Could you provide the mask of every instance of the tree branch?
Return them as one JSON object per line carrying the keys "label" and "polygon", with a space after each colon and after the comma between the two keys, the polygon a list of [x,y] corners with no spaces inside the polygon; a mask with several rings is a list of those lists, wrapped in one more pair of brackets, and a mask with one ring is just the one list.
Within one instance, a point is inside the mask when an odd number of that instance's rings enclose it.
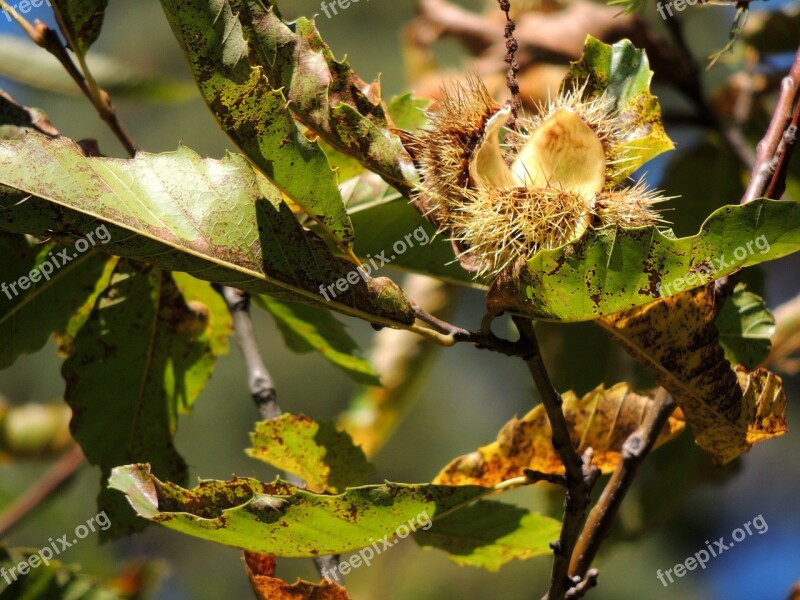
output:
{"label": "tree branch", "polygon": [[567,489],[564,504],[564,516],[560,538],[551,544],[554,555],[554,560],[549,589],[544,600],[562,600],[567,597],[567,593],[579,583],[569,577],[569,566],[574,547],[580,533],[590,501],[590,492],[599,473],[598,469],[591,465],[591,450],[587,450],[582,458],[577,455],[573,446],[567,423],[562,410],[562,398],[553,385],[543,361],[533,326],[529,320],[519,317],[513,317],[514,322],[520,332],[520,341],[525,345],[527,352],[524,358],[540,395],[551,425],[553,447],[559,455],[565,467]]}
{"label": "tree branch", "polygon": [[85,458],[79,445],[75,442],[52,467],[38,480],[0,514],[0,538],[4,535],[44,502],[52,494],[68,481],[85,462]]}
{"label": "tree branch", "polygon": [[591,511],[571,559],[570,575],[582,579],[589,575],[591,565],[599,548],[609,533],[624,498],[631,486],[639,467],[654,446],[659,435],[675,408],[675,404],[672,398],[664,388],[659,388],[654,404],[648,412],[646,419],[636,431],[630,435],[623,445],[620,460],[598,501]]}
{"label": "tree branch", "polygon": [[757,148],[757,158],[748,187],[742,199],[741,205],[761,197],[778,199],[785,188],[786,169],[796,140],[800,106],[800,49],[799,47],[788,75],[782,81],[780,95],[767,131]]}
{"label": "tree branch", "polygon": [[131,157],[135,156],[138,148],[129,135],[119,120],[108,94],[97,86],[82,57],[81,61],[85,74],[77,68],[66,48],[62,43],[57,33],[46,25],[37,21],[33,26],[4,0],[0,0],[0,11],[5,11],[25,32],[33,42],[53,55],[62,65],[84,94],[92,103],[99,115],[103,119]]}
{"label": "tree branch", "polygon": [[[279,417],[282,412],[277,402],[277,393],[271,376],[260,353],[250,311],[250,294],[241,290],[225,286],[214,286],[224,299],[233,319],[235,337],[244,357],[248,375],[248,388],[263,420],[270,420]],[[336,583],[344,586],[344,581],[340,573],[332,566],[338,566],[339,555],[317,556],[313,560],[321,577],[325,572],[332,573]],[[291,473],[284,473],[283,478],[296,487],[305,487],[305,481]]]}

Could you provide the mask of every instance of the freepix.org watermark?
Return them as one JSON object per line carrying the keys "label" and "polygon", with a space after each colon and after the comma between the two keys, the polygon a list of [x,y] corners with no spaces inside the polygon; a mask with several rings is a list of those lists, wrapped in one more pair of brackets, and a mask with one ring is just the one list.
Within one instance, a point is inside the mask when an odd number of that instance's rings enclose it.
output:
{"label": "freepix.org watermark", "polygon": [[37,552],[15,566],[10,568],[0,567],[0,574],[9,586],[20,577],[27,574],[43,564],[47,566],[51,560],[65,550],[76,544],[81,540],[86,538],[89,534],[97,531],[96,525],[100,530],[104,531],[111,527],[111,522],[106,513],[103,511],[88,519],[85,524],[78,525],[75,529],[71,541],[69,534],[65,534],[55,540],[52,537],[48,539],[49,545],[43,547]]}
{"label": "freepix.org watermark", "polygon": [[705,542],[707,550],[703,549],[663,572],[659,569],[656,574],[657,577],[665,587],[674,582],[673,574],[681,579],[688,571],[694,571],[698,566],[704,571],[708,562],[731,548],[737,543],[743,541],[755,533],[762,535],[768,531],[768,525],[763,516],[759,515],[731,532],[731,541],[725,544],[725,536],[721,537],[712,544],[707,539]]}
{"label": "freepix.org watermark", "polygon": [[[395,242],[392,247],[394,254],[387,258],[385,250],[374,257],[367,253],[367,260],[361,266],[349,272],[346,276],[327,286],[320,284],[319,293],[328,301],[337,296],[334,288],[341,293],[346,292],[350,286],[358,283],[360,278],[367,282],[371,272],[376,271],[406,252],[410,248],[415,247],[414,240],[421,245],[429,244],[430,238],[424,227],[420,226],[411,233],[407,234],[404,238]],[[380,264],[375,263],[377,258]]]}
{"label": "freepix.org watermark", "polygon": [[328,582],[335,582],[336,570],[343,576],[347,575],[351,570],[356,569],[364,565],[370,566],[373,558],[386,550],[391,548],[402,539],[404,539],[419,528],[427,531],[433,525],[432,521],[426,512],[423,512],[395,529],[395,537],[400,538],[389,541],[390,533],[376,541],[371,537],[372,545],[361,549],[346,561],[342,561],[338,566],[331,569],[323,568],[321,573]]}
{"label": "freepix.org watermark", "polygon": [[[332,11],[333,15],[334,16],[338,14],[337,8],[344,10],[350,7],[351,3],[358,3],[360,0],[334,0],[328,1],[322,0],[321,7],[325,15],[330,19],[332,16],[328,10]],[[368,2],[370,0],[365,0]]]}
{"label": "freepix.org watermark", "polygon": [[657,9],[662,19],[666,21],[668,17],[665,15],[664,9],[668,13],[669,17],[673,17],[672,7],[674,7],[676,11],[681,12],[688,6],[692,6],[696,4],[704,4],[709,0],[668,0],[663,6],[661,2],[657,2]]}
{"label": "freepix.org watermark", "polygon": [[98,241],[102,244],[109,242],[111,238],[110,234],[104,223],[84,237],[75,241],[74,252],[70,253],[69,249],[65,248],[57,252],[53,251],[47,255],[47,259],[29,273],[10,283],[4,282],[0,283],[0,290],[10,300],[19,295],[20,292],[29,289],[31,285],[39,282],[43,279],[48,281],[54,272],[95,245]]}
{"label": "freepix.org watermark", "polygon": [[[42,7],[44,5],[50,7],[52,6],[49,0],[23,0],[17,4],[9,5],[11,9],[12,9],[20,14],[25,15],[33,9]],[[4,7],[2,11],[8,22],[12,21],[11,15]]]}
{"label": "freepix.org watermark", "polygon": [[754,254],[757,249],[762,255],[770,252],[770,245],[765,235],[762,235],[733,250],[734,261],[728,261],[725,254],[715,257],[706,257],[704,262],[682,277],[675,278],[665,285],[660,282],[656,284],[656,289],[662,298],[667,297],[679,292],[696,287],[712,280],[717,272],[727,269],[741,263]]}

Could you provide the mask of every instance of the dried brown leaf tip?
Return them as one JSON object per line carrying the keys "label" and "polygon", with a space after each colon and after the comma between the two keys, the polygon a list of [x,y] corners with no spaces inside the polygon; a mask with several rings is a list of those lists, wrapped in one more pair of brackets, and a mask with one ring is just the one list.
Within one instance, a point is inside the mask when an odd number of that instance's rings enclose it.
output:
{"label": "dried brown leaf tip", "polygon": [[624,175],[631,148],[624,142],[624,127],[605,95],[589,96],[585,85],[563,93],[540,107],[536,115],[520,115],[513,130],[500,142],[512,109],[496,104],[481,81],[474,77],[465,85],[456,84],[444,90],[441,101],[430,111],[429,128],[416,138],[416,156],[422,177],[418,192],[418,205],[454,241],[463,264],[474,265],[471,270],[494,277],[518,261],[530,259],[539,250],[556,248],[577,239],[587,228],[613,224],[628,227],[652,225],[661,220],[653,205],[666,199],[639,182],[635,184]]}
{"label": "dried brown leaf tip", "polygon": [[263,555],[246,551],[244,554],[245,564],[257,600],[351,600],[344,586],[324,579],[318,584],[298,579],[295,583],[291,584],[283,581],[275,576],[275,557],[270,555]]}

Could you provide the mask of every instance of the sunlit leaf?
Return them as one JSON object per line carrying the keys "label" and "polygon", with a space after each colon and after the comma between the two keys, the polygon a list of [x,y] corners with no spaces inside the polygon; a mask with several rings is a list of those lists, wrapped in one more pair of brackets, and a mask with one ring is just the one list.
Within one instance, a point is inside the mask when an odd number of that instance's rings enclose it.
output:
{"label": "sunlit leaf", "polygon": [[748,451],[753,444],[786,433],[786,396],[778,377],[762,369],[752,373],[741,367],[734,371],[724,356],[714,324],[715,304],[711,285],[598,320],[599,324],[635,358],[654,375],[657,381],[671,393],[693,430],[697,443],[711,454],[717,463],[724,464]]}
{"label": "sunlit leaf", "polygon": [[[454,459],[434,479],[435,483],[453,485],[473,485],[490,486],[523,474],[523,469],[532,469],[541,472],[559,474],[564,472],[563,464],[552,444],[552,432],[544,407],[541,403],[521,419],[515,418],[508,422],[499,433],[497,440],[469,454]],[[606,390],[602,385],[580,398],[571,391],[562,394],[563,408],[576,452],[581,455],[590,446],[594,452],[592,463],[604,473],[611,472],[616,466],[624,442],[642,423],[653,402],[652,398],[636,393],[625,383],[619,383]],[[660,434],[656,444],[662,444],[678,435],[683,428],[682,421],[671,419]]]}
{"label": "sunlit leaf", "polygon": [[284,22],[276,2],[265,0],[226,0],[222,5],[228,5],[239,17],[245,36],[274,86],[284,88],[291,109],[306,126],[339,151],[356,158],[370,169],[378,173],[397,189],[407,190],[416,179],[416,173],[410,157],[393,131],[382,104],[379,82],[365,83],[350,67],[346,60],[337,61],[312,22],[302,16],[292,23]]}
{"label": "sunlit leaf", "polygon": [[350,600],[350,597],[344,587],[329,580],[324,580],[318,584],[298,579],[295,583],[291,584],[285,582],[275,576],[275,565],[276,561],[273,556],[244,552],[245,564],[251,584],[258,600],[296,600],[300,598],[311,600]]}
{"label": "sunlit leaf", "polygon": [[183,47],[203,96],[222,128],[264,174],[328,232],[346,249],[352,246],[354,232],[337,188],[336,179],[322,150],[302,133],[289,111],[282,85],[252,59],[259,50],[260,41],[250,40],[243,28],[243,16],[232,1],[210,2],[206,0],[161,0],[176,37]]}
{"label": "sunlit leaf", "polygon": [[488,302],[492,312],[513,311],[538,319],[570,321],[589,320],[652,302],[656,299],[698,287],[742,268],[782,257],[800,250],[800,202],[759,199],[746,205],[726,206],[715,211],[706,221],[697,235],[677,239],[661,233],[654,227],[626,229],[611,226],[600,229],[590,229],[577,241],[557,249],[541,251],[532,258],[517,279],[498,279],[490,290]]}
{"label": "sunlit leaf", "polygon": [[649,92],[652,75],[645,52],[634,47],[630,40],[622,40],[610,46],[588,35],[581,59],[571,64],[561,90],[568,91],[585,87],[584,94],[593,96],[605,93],[616,115],[615,121],[625,133],[626,159],[623,164],[607,165],[607,173],[616,175],[616,181],[622,181],[650,159],[674,147],[663,127],[658,99]]}
{"label": "sunlit leaf", "polygon": [[151,476],[149,465],[130,465],[114,469],[109,482],[111,488],[124,492],[139,515],[174,530],[200,538],[262,554],[291,557],[306,557],[340,553],[368,546],[386,537],[390,546],[398,542],[393,538],[442,515],[472,502],[493,490],[474,486],[441,486],[426,484],[402,484],[390,483],[349,489],[341,495],[321,495],[302,490],[279,480],[269,484],[246,478],[237,478],[230,481],[202,480],[194,490],[186,490]]}
{"label": "sunlit leaf", "polygon": [[250,435],[253,447],[247,450],[248,455],[268,463],[279,469],[295,474],[304,480],[311,491],[321,492],[327,490],[333,492],[343,492],[345,488],[363,484],[375,469],[366,459],[363,451],[354,445],[349,435],[336,429],[332,423],[326,422],[319,423],[303,415],[282,414],[279,418],[258,422],[255,432]]}
{"label": "sunlit leaf", "polygon": [[19,193],[0,192],[0,229],[41,234],[49,227],[63,227],[82,233],[95,229],[98,217],[107,223],[112,241],[102,247],[106,252],[150,261],[167,270],[184,271],[203,279],[256,292],[278,295],[281,299],[314,301],[340,312],[387,324],[413,323],[413,310],[399,289],[385,278],[359,282],[326,303],[318,288],[336,281],[354,269],[350,262],[333,257],[324,243],[314,234],[303,229],[282,199],[280,192],[254,170],[242,156],[230,155],[222,160],[203,159],[184,146],[176,153],[154,155],[141,152],[132,160],[83,157],[74,143],[64,138],[52,140],[32,134],[21,141],[0,142],[0,182],[35,196],[19,204]]}

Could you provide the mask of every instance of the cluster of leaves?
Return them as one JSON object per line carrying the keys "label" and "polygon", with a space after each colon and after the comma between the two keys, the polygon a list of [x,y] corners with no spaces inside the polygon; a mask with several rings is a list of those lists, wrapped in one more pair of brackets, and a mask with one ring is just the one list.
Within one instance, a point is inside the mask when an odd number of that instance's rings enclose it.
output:
{"label": "cluster of leaves", "polygon": [[[421,127],[419,101],[405,95],[385,106],[378,83],[361,81],[346,62],[337,61],[309,19],[286,23],[275,3],[264,0],[161,0],[164,11],[205,100],[219,124],[243,153],[210,160],[185,147],[164,155],[141,152],[129,160],[97,156],[59,133],[42,114],[0,94],[0,211],[1,281],[16,281],[103,225],[111,241],[74,257],[52,275],[9,300],[0,296],[0,369],[57,337],[64,360],[65,399],[73,411],[71,430],[90,461],[101,468],[104,485],[98,501],[115,525],[108,535],[129,533],[152,521],[184,533],[262,555],[307,556],[348,552],[397,535],[397,526],[425,513],[434,524],[413,534],[419,545],[443,549],[455,562],[495,570],[508,561],[546,554],[561,525],[557,520],[485,497],[526,483],[525,468],[558,476],[564,469],[552,450],[550,426],[542,407],[508,423],[494,442],[447,465],[432,484],[367,484],[373,471],[361,449],[333,425],[290,414],[257,424],[249,455],[306,480],[305,490],[282,480],[203,481],[194,490],[186,490],[186,463],[172,444],[180,414],[190,411],[228,344],[232,318],[214,286],[231,286],[251,292],[274,319],[292,351],[317,351],[362,384],[376,385],[379,379],[330,310],[381,326],[410,330],[416,321],[412,302],[398,285],[385,277],[365,277],[328,302],[317,290],[350,274],[361,257],[378,254],[419,225],[432,230],[407,200],[417,181],[414,163],[399,131]],[[741,288],[720,315],[707,280],[669,298],[660,298],[658,283],[678,279],[762,234],[770,241],[769,249],[714,272],[714,278],[800,250],[798,202],[759,200],[744,206],[723,206],[710,215],[696,235],[681,238],[655,227],[590,229],[571,245],[537,254],[514,280],[477,281],[453,264],[452,248],[442,239],[396,258],[398,266],[458,283],[488,287],[488,310],[553,321],[594,321],[644,365],[677,401],[699,444],[722,463],[738,457],[758,441],[784,433],[786,397],[779,378],[757,366],[768,350],[771,319],[759,298]],[[646,56],[626,41],[610,46],[589,38],[583,59],[572,66],[564,86],[587,80],[587,94],[607,93],[630,127],[631,171],[671,146],[661,124],[660,108],[648,89],[651,75]],[[615,468],[624,440],[638,428],[654,400],[622,383],[583,396],[565,392],[565,410],[577,450],[591,446],[604,473]],[[106,2],[55,2],[61,30],[81,61],[100,31]],[[250,577],[267,585],[274,571],[258,557],[249,557]],[[666,443],[683,429],[683,420],[674,418],[659,440]],[[762,336],[742,335],[755,328]]]}

